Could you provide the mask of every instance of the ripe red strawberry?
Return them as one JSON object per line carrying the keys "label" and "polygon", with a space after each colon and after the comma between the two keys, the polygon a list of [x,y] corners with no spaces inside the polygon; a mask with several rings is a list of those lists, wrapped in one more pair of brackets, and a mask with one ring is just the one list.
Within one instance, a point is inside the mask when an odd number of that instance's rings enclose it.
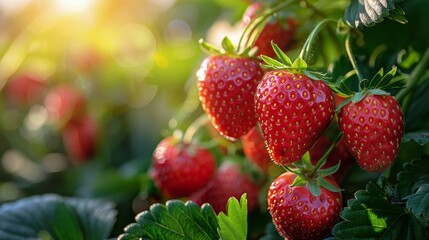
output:
{"label": "ripe red strawberry", "polygon": [[253,127],[247,134],[241,138],[243,150],[246,157],[257,166],[264,172],[267,173],[269,169],[269,167],[272,163],[264,142],[264,139],[258,128],[259,127]]}
{"label": "ripe red strawberry", "polygon": [[191,200],[200,205],[204,203],[208,203],[212,206],[216,213],[223,211],[225,212],[228,199],[231,197],[240,198],[242,194],[247,193],[248,205],[248,210],[251,211],[257,207],[260,188],[258,184],[251,180],[250,176],[240,171],[239,164],[227,161],[222,163],[217,172],[214,179],[203,189],[192,196]]}
{"label": "ripe red strawberry", "polygon": [[263,75],[263,71],[258,62],[250,58],[227,55],[214,55],[205,59],[197,73],[197,84],[199,92],[199,97],[203,109],[208,115],[212,123],[221,134],[226,138],[233,140],[237,139],[246,134],[251,128],[255,126],[257,121],[254,109],[254,95],[257,86]]}
{"label": "ripe red strawberry", "polygon": [[[328,156],[325,165],[321,168],[328,168],[333,166],[341,162],[339,170],[332,175],[336,181],[340,182],[345,176],[345,174],[349,168],[355,161],[354,157],[350,152],[345,144],[344,138],[341,138],[335,146]],[[330,147],[332,143],[327,137],[321,136],[312,147],[309,151],[312,164],[316,165],[316,164],[323,156]]]}
{"label": "ripe red strawberry", "polygon": [[328,126],[334,115],[334,100],[333,93],[323,81],[319,80],[313,80],[303,74],[297,73],[293,73],[287,70],[274,70],[266,73],[258,87],[255,99],[255,105],[258,118],[272,160],[279,164],[285,165],[299,160],[307,152]]}
{"label": "ripe red strawberry", "polygon": [[38,76],[30,74],[20,74],[13,78],[8,81],[6,86],[5,91],[7,102],[9,104],[13,107],[27,107],[39,101],[42,97],[45,90],[45,85]]}
{"label": "ripe red strawberry", "polygon": [[[290,46],[292,44],[296,29],[297,25],[297,21],[291,17],[287,19],[274,18],[265,25],[263,29],[260,33],[255,42],[254,46],[258,48],[258,55],[265,55],[271,57],[275,57],[276,55],[271,45],[271,41],[275,42],[281,50],[287,50]],[[255,2],[248,7],[245,12],[242,18],[242,25],[247,26],[250,22],[258,13],[262,8],[262,4],[258,2]]]}
{"label": "ripe red strawberry", "polygon": [[[321,192],[319,196],[313,196],[307,185],[303,186],[291,186],[297,175],[290,172],[286,172],[273,181],[268,191],[267,200],[268,208],[273,220],[273,222],[280,234],[287,239],[301,240],[308,239],[310,240],[321,239],[328,233],[337,221],[342,207],[342,196],[340,191],[335,193],[321,187]],[[324,178],[338,188],[338,185],[329,177]]]}
{"label": "ripe red strawberry", "polygon": [[94,155],[97,142],[98,133],[98,127],[96,121],[92,118],[88,116],[79,119],[75,119],[68,122],[64,127],[62,132],[63,136],[64,146],[66,151],[74,163],[81,163],[86,161]]}
{"label": "ripe red strawberry", "polygon": [[157,186],[166,197],[173,198],[187,196],[204,187],[214,175],[215,171],[215,159],[211,152],[208,150],[195,143],[186,144],[173,137],[167,137],[160,142],[153,153],[152,164],[150,174]]}
{"label": "ripe red strawberry", "polygon": [[394,97],[387,95],[376,95],[368,94],[362,100],[355,103],[350,102],[341,109],[339,115],[339,123],[341,131],[344,133],[346,144],[362,168],[370,172],[381,172],[387,168],[394,160],[398,152],[403,132],[404,122],[404,116],[398,103]]}
{"label": "ripe red strawberry", "polygon": [[50,117],[53,121],[62,125],[66,123],[72,119],[78,119],[85,115],[85,110],[86,100],[83,94],[77,90],[70,86],[64,85],[55,88],[51,90],[45,98],[44,103]]}

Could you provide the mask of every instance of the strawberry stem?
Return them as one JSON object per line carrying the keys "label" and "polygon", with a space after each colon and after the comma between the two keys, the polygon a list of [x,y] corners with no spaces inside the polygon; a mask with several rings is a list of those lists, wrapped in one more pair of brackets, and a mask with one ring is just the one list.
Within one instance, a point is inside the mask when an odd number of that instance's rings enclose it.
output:
{"label": "strawberry stem", "polygon": [[345,48],[349,59],[352,65],[352,66],[356,73],[359,80],[359,92],[361,89],[361,85],[360,83],[364,80],[362,74],[361,74],[357,65],[357,62],[353,54],[350,40],[351,36],[351,34],[348,34],[345,41]]}
{"label": "strawberry stem", "polygon": [[[290,0],[281,3],[260,13],[261,14],[257,14],[245,28],[239,40],[237,53],[241,51],[247,47],[253,46],[256,40],[263,28],[262,28],[266,21],[269,17],[287,7],[291,4],[295,2],[298,2],[298,0]],[[243,43],[244,41],[244,45],[243,47]]]}
{"label": "strawberry stem", "polygon": [[322,157],[323,158],[320,158],[312,172],[309,175],[309,177],[310,179],[314,177],[315,173],[326,163],[328,155],[329,155],[341,138],[343,134],[340,132],[334,141],[329,148]]}
{"label": "strawberry stem", "polygon": [[183,142],[186,144],[190,144],[196,132],[203,126],[209,122],[209,119],[207,115],[205,114],[203,114],[197,118],[194,122],[193,121],[189,127],[188,127],[183,136]]}
{"label": "strawberry stem", "polygon": [[324,26],[330,23],[332,23],[336,24],[336,21],[331,19],[325,19],[323,20],[317,24],[308,37],[305,42],[299,55],[305,62],[310,62],[310,54],[312,47],[314,44],[317,36]]}
{"label": "strawberry stem", "polygon": [[303,174],[298,170],[293,169],[285,165],[281,165],[286,171],[291,172],[297,175],[298,176],[303,176]]}
{"label": "strawberry stem", "polygon": [[[316,6],[314,4],[307,0],[302,0],[308,8],[314,11],[314,14],[319,16],[322,18],[327,18],[327,15]],[[334,30],[336,30],[329,27],[327,29],[329,35],[335,43],[335,44],[338,48],[341,44]],[[347,24],[346,26],[348,26]]]}

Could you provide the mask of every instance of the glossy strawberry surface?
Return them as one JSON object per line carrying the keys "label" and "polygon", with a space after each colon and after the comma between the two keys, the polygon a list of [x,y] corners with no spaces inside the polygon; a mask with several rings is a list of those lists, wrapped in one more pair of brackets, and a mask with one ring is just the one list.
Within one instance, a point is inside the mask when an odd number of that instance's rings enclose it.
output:
{"label": "glossy strawberry surface", "polygon": [[48,112],[51,119],[55,122],[62,124],[64,124],[73,119],[77,119],[85,115],[86,105],[86,99],[84,95],[79,91],[72,87],[67,85],[62,85],[51,89],[47,95],[44,100],[44,104]]}
{"label": "glossy strawberry surface", "polygon": [[157,186],[166,197],[173,198],[187,196],[202,188],[208,183],[215,173],[215,159],[211,152],[208,150],[195,143],[187,144],[181,142],[173,137],[169,137],[162,140],[157,146],[153,154],[150,174]]}
{"label": "glossy strawberry surface", "polygon": [[387,95],[367,95],[360,101],[355,103],[351,102],[344,106],[340,111],[339,118],[340,129],[344,134],[346,144],[362,168],[370,172],[381,172],[391,165],[398,154],[404,127],[404,116],[400,106],[394,97]]}
{"label": "glossy strawberry surface", "polygon": [[[307,186],[291,186],[296,176],[294,173],[286,172],[274,180],[269,188],[267,198],[268,208],[273,220],[273,222],[279,232],[285,239],[304,240],[314,240],[321,239],[330,232],[331,229],[337,221],[342,207],[342,197],[341,192],[335,193],[322,188],[320,196],[313,196]],[[333,185],[338,186],[331,178],[324,178]]]}
{"label": "glossy strawberry surface", "polygon": [[212,206],[216,213],[223,211],[225,212],[228,199],[231,197],[240,198],[242,194],[246,193],[248,202],[248,210],[251,211],[257,207],[258,203],[258,197],[260,189],[260,186],[253,181],[246,173],[241,172],[240,167],[238,164],[231,162],[224,162],[219,168],[214,179],[203,189],[192,196],[191,199],[195,202],[200,205],[208,203]]}
{"label": "glossy strawberry surface", "polygon": [[210,56],[204,60],[197,73],[197,84],[199,92],[199,98],[203,109],[209,116],[212,123],[222,136],[231,140],[235,140],[246,134],[252,128],[256,125],[257,119],[254,110],[254,95],[257,86],[263,75],[263,71],[256,60],[242,57],[235,57],[227,55]]}
{"label": "glossy strawberry surface", "polygon": [[[255,42],[254,46],[258,48],[258,55],[265,55],[270,57],[274,57],[276,56],[271,44],[272,41],[278,45],[280,49],[285,51],[289,49],[293,42],[297,26],[297,22],[294,18],[290,17],[285,19],[279,18],[274,18],[266,24],[260,33]],[[260,12],[262,8],[262,4],[258,2],[255,2],[248,7],[245,12],[242,18],[242,25],[247,26],[250,22]]]}
{"label": "glossy strawberry surface", "polygon": [[[355,163],[356,161],[351,153],[346,146],[344,138],[341,138],[335,146],[327,157],[326,164],[321,168],[328,168],[340,163],[340,167],[337,172],[336,171],[333,175],[334,179],[339,182],[344,179],[345,176],[351,165]],[[312,147],[309,152],[312,164],[316,165],[317,163],[323,156],[330,147],[333,142],[325,136],[321,136]]]}
{"label": "glossy strawberry surface", "polygon": [[19,74],[8,81],[5,87],[5,91],[7,103],[13,107],[29,107],[30,105],[38,103],[41,99],[45,90],[46,86],[38,76],[30,74]]}
{"label": "glossy strawberry surface", "polygon": [[262,170],[262,171],[267,173],[272,162],[265,146],[264,139],[261,132],[259,131],[258,127],[253,127],[247,134],[241,138],[243,149],[245,155],[248,159]]}
{"label": "glossy strawberry surface", "polygon": [[302,74],[292,73],[287,70],[277,70],[266,73],[258,87],[255,97],[255,103],[256,111],[263,135],[266,141],[269,153],[272,160],[278,164],[284,165],[292,163],[300,159],[307,152],[328,126],[334,115],[334,100],[333,93],[323,81],[319,80],[313,80]]}
{"label": "glossy strawberry surface", "polygon": [[85,162],[91,158],[95,153],[97,142],[99,128],[98,130],[97,122],[90,116],[86,116],[79,119],[69,121],[64,127],[62,131],[64,146],[67,153],[71,159],[75,163],[80,163]]}

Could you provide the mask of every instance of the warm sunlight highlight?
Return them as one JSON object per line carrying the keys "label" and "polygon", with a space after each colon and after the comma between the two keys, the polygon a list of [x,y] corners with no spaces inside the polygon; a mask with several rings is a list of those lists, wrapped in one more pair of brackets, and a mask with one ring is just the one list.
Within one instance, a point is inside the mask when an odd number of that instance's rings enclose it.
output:
{"label": "warm sunlight highlight", "polygon": [[58,10],[63,12],[70,13],[77,13],[87,11],[94,5],[94,0],[53,0],[55,5]]}

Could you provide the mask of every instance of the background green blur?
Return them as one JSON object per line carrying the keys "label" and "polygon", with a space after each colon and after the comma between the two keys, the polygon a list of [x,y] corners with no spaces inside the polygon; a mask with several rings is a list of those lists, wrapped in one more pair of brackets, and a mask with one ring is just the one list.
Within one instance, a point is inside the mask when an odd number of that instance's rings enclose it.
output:
{"label": "background green blur", "polygon": [[[201,112],[195,86],[195,72],[205,55],[198,46],[198,39],[202,38],[218,46],[223,36],[237,37],[240,27],[239,20],[248,3],[241,1],[218,0],[214,1],[180,0],[45,0],[38,1],[24,0],[0,0],[0,204],[36,194],[55,193],[66,196],[102,198],[114,201],[118,207],[118,217],[112,236],[119,234],[125,225],[133,221],[135,215],[155,201],[151,182],[146,174],[153,150],[162,137],[177,129],[183,130]],[[93,156],[78,164],[72,161],[66,151],[60,129],[49,121],[42,97],[24,106],[12,105],[8,96],[19,94],[7,90],[9,82],[24,75],[35,78],[42,83],[44,96],[55,86],[68,85],[83,92],[88,106],[86,112],[94,118],[100,133]]]}

